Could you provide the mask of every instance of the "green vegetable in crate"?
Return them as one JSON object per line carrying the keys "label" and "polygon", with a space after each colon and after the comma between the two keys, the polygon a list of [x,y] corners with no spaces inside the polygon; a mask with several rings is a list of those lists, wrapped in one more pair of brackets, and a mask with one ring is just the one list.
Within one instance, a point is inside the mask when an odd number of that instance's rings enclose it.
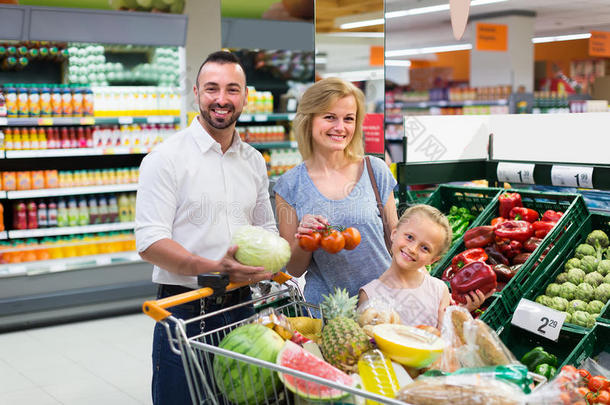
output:
{"label": "green vegetable in crate", "polygon": [[610,274],[610,260],[604,259],[599,262],[597,270],[603,276]]}
{"label": "green vegetable in crate", "polygon": [[567,272],[569,269],[574,268],[580,268],[581,266],[580,259],[576,258],[572,258],[568,260],[564,266],[564,270]]}
{"label": "green vegetable in crate", "polygon": [[584,282],[594,287],[596,287],[602,283],[604,279],[603,275],[598,272],[594,272],[587,274],[584,279]]}
{"label": "green vegetable in crate", "polygon": [[541,364],[536,367],[536,368],[534,372],[539,375],[543,376],[547,378],[547,380],[550,380],[555,376],[556,372],[556,367],[554,367],[548,364]]}
{"label": "green vegetable in crate", "polygon": [[609,284],[605,282],[595,288],[594,293],[594,298],[599,301],[606,302],[610,300],[610,284]]}
{"label": "green vegetable in crate", "polygon": [[566,311],[568,307],[569,303],[570,302],[566,299],[562,297],[554,297],[551,299],[551,303],[550,307],[558,311]]}
{"label": "green vegetable in crate", "polygon": [[550,297],[545,295],[541,295],[537,297],[536,296],[535,302],[542,305],[549,307],[551,306],[552,301],[552,297]]}
{"label": "green vegetable in crate", "polygon": [[576,285],[570,282],[566,282],[561,284],[561,290],[559,295],[564,298],[568,300],[570,300],[574,299],[575,294],[577,287]]}
{"label": "green vegetable in crate", "polygon": [[558,362],[556,356],[545,351],[543,347],[539,346],[528,352],[521,358],[520,362],[526,366],[528,370],[534,372],[539,365],[543,364],[547,364],[553,367],[557,367]]}
{"label": "green vegetable in crate", "polygon": [[571,301],[570,301],[566,310],[569,314],[571,314],[577,311],[587,311],[587,303],[581,300],[576,299]]}
{"label": "green vegetable in crate", "polygon": [[601,260],[602,259],[602,255],[605,249],[609,246],[610,242],[608,237],[606,233],[601,230],[594,230],[587,236],[586,243],[594,247],[596,252],[596,257]]}
{"label": "green vegetable in crate", "polygon": [[566,317],[564,321],[566,323],[571,323],[571,314],[567,312],[562,312],[567,315],[566,316]]}
{"label": "green vegetable in crate", "polygon": [[578,285],[576,291],[574,295],[575,299],[579,299],[588,302],[592,300],[594,295],[594,287],[588,284],[583,282]]}
{"label": "green vegetable in crate", "polygon": [[560,273],[556,278],[555,283],[560,284],[562,284],[568,281],[568,276],[567,272],[562,272],[564,273]]}
{"label": "green vegetable in crate", "polygon": [[586,274],[596,271],[598,266],[599,261],[595,256],[591,256],[587,255],[580,259],[581,266],[580,267]]}
{"label": "green vegetable in crate", "polygon": [[580,326],[587,328],[593,327],[595,324],[595,318],[591,316],[588,312],[580,311],[575,311],[572,315],[571,319],[571,323]]}
{"label": "green vegetable in crate", "polygon": [[592,256],[596,256],[597,253],[594,247],[588,244],[579,244],[575,250],[575,252],[574,256],[579,259],[583,258],[582,257],[591,255]]}
{"label": "green vegetable in crate", "polygon": [[605,305],[604,302],[597,300],[591,300],[587,305],[587,312],[591,314],[593,314],[600,313]]}
{"label": "green vegetable in crate", "polygon": [[545,295],[552,297],[559,296],[561,291],[561,285],[560,285],[556,283],[552,283],[547,286],[547,287],[545,291]]}
{"label": "green vegetable in crate", "polygon": [[582,269],[578,268],[573,268],[568,271],[568,281],[575,285],[577,285],[583,282],[586,274]]}
{"label": "green vegetable in crate", "polygon": [[610,274],[607,274],[604,278],[603,284],[604,283],[610,284]]}

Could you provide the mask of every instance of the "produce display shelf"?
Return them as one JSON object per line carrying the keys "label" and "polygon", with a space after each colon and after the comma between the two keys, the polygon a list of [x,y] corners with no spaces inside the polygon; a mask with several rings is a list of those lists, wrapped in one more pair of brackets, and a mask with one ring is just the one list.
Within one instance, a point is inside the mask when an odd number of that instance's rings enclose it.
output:
{"label": "produce display shelf", "polygon": [[[520,269],[501,291],[501,297],[485,311],[481,319],[487,322],[489,317],[494,316],[494,310],[502,306],[511,314],[521,298],[539,276],[544,264],[551,262],[555,255],[561,250],[563,241],[569,238],[578,228],[587,217],[588,213],[582,196],[576,194],[558,193],[544,193],[528,190],[504,190],[518,193],[522,196],[523,206],[534,209],[541,213],[547,210],[561,211],[565,213],[558,223],[521,267]],[[499,201],[496,197],[483,213],[477,218],[475,226],[490,224],[492,219],[499,215]],[[443,264],[435,267],[431,273],[435,277],[440,278],[443,272],[450,263],[452,256],[446,255],[443,260]],[[458,253],[466,250],[463,239],[454,245],[451,253]],[[549,250],[544,259],[540,259],[541,254],[549,246]]]}
{"label": "produce display shelf", "polygon": [[263,149],[286,148],[297,148],[298,146],[296,141],[279,141],[275,142],[261,142],[247,143],[256,149]]}
{"label": "produce display shelf", "polygon": [[134,251],[123,252],[95,255],[37,261],[14,264],[10,264],[0,265],[0,278],[23,276],[28,276],[72,270],[76,270],[84,267],[101,266],[122,263],[127,263],[142,262],[140,256]]}
{"label": "produce display shelf", "polygon": [[442,107],[451,107],[474,106],[495,106],[508,105],[509,101],[508,99],[500,99],[498,100],[475,100],[453,101],[442,100],[432,101],[407,101],[390,103],[386,104],[386,108],[390,109],[395,108],[419,108]]}
{"label": "produce display shelf", "polygon": [[[528,290],[524,293],[523,298],[533,301],[540,295],[544,294],[548,285],[554,282],[556,277],[564,271],[564,267],[567,261],[574,256],[574,250],[579,244],[584,243],[589,233],[593,230],[598,229],[602,230],[610,235],[610,216],[599,214],[591,214],[582,223],[578,229],[574,231],[553,257],[551,263],[545,263],[538,277]],[[610,316],[610,301],[607,301],[597,320],[602,321],[605,316]],[[580,326],[569,324],[572,328],[581,328]]]}
{"label": "produce display shelf", "polygon": [[137,123],[142,124],[147,124],[177,123],[181,119],[177,116],[124,116],[122,117],[50,117],[40,118],[36,117],[8,118],[0,119],[0,126],[52,126],[57,125],[61,126],[78,125],[106,125],[129,124]]}
{"label": "produce display shelf", "polygon": [[294,113],[270,113],[266,114],[241,114],[237,122],[262,122],[285,121],[292,121],[296,114]]}
{"label": "produce display shelf", "polygon": [[90,194],[96,194],[118,192],[128,192],[137,190],[137,184],[118,184],[114,185],[105,185],[97,186],[75,187],[55,188],[45,189],[25,190],[9,191],[5,192],[7,197],[0,196],[0,198],[15,199],[32,198],[49,197],[75,195]]}
{"label": "produce display shelf", "polygon": [[579,368],[587,357],[594,358],[603,352],[610,353],[610,325],[598,323],[594,327],[574,349],[565,361],[565,364],[569,364]]}
{"label": "produce display shelf", "polygon": [[82,226],[49,228],[20,230],[9,230],[8,235],[9,239],[55,236],[75,234],[105,232],[128,230],[132,230],[135,226],[135,222],[124,222],[122,223],[100,224]]}
{"label": "produce display shelf", "polygon": [[[488,209],[500,193],[501,189],[497,188],[485,188],[444,185],[440,185],[424,202],[438,209],[446,215],[452,206],[456,206],[462,208],[466,208],[476,216],[469,228],[482,225],[481,222],[491,214],[487,213]],[[449,264],[452,258],[457,252],[463,244],[463,239],[459,238],[450,248],[446,254],[435,264],[431,271],[432,275],[442,274],[442,270]],[[402,214],[405,208],[402,204],[398,211]]]}
{"label": "produce display shelf", "polygon": [[54,157],[85,156],[114,155],[146,154],[151,151],[153,147],[111,147],[107,148],[84,148],[62,149],[30,150],[14,150],[6,151],[5,159],[45,158]]}

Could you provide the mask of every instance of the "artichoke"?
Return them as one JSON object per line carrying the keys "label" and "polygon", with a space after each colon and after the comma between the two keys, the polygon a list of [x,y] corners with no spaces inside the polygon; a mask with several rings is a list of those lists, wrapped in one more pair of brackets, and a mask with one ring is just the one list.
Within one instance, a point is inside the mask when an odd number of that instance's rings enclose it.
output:
{"label": "artichoke", "polygon": [[545,295],[539,295],[535,300],[536,303],[549,307],[551,307],[552,302],[552,298]]}
{"label": "artichoke", "polygon": [[560,297],[555,297],[551,298],[551,303],[550,307],[558,311],[564,311],[568,308],[569,302],[567,299]]}
{"label": "artichoke", "polygon": [[576,258],[571,258],[566,262],[564,266],[564,270],[567,272],[569,269],[574,268],[580,268],[580,259]]}
{"label": "artichoke", "polygon": [[596,253],[596,257],[601,260],[603,252],[607,248],[610,243],[609,239],[606,233],[600,230],[594,230],[587,236],[586,243],[590,245],[595,249]]}
{"label": "artichoke", "polygon": [[560,273],[556,278],[555,283],[560,284],[562,284],[568,281],[568,276],[567,272],[562,272],[564,273]]}
{"label": "artichoke", "polygon": [[576,291],[574,295],[575,299],[584,300],[582,301],[588,302],[592,300],[594,296],[594,287],[588,284],[583,282],[578,285]]}
{"label": "artichoke", "polygon": [[570,300],[574,299],[575,293],[577,289],[576,285],[570,282],[566,282],[562,284],[561,285],[560,296],[568,300]]}
{"label": "artichoke", "polygon": [[577,285],[583,282],[586,274],[582,269],[578,268],[573,268],[568,271],[568,275],[567,277],[568,281],[575,285]]}
{"label": "artichoke", "polygon": [[567,312],[571,314],[575,312],[576,311],[587,311],[587,303],[581,300],[576,299],[571,301],[570,301],[566,310]]}
{"label": "artichoke", "polygon": [[604,282],[595,288],[594,293],[594,295],[595,299],[601,301],[605,303],[609,300],[610,300],[610,284]]}
{"label": "artichoke", "polygon": [[579,259],[580,259],[585,256],[594,256],[598,255],[594,247],[590,245],[586,244],[579,244],[575,250],[575,252],[574,256]]}
{"label": "artichoke", "polygon": [[571,316],[571,323],[580,326],[584,327],[588,327],[591,323],[591,318],[595,323],[595,318],[592,318],[590,314],[586,312],[582,311],[575,311]]}
{"label": "artichoke", "polygon": [[596,287],[602,283],[604,279],[604,277],[598,272],[594,272],[587,274],[584,279],[584,282],[592,286],[592,287]]}
{"label": "artichoke", "polygon": [[546,296],[551,297],[559,296],[561,291],[561,286],[556,283],[552,283],[547,286],[545,293]]}
{"label": "artichoke", "polygon": [[586,274],[596,271],[598,266],[599,261],[595,256],[591,256],[587,255],[589,256],[584,256],[580,261],[581,266],[580,267]]}
{"label": "artichoke", "polygon": [[604,306],[604,302],[597,300],[591,300],[587,305],[587,312],[591,314],[593,314],[600,313]]}
{"label": "artichoke", "polygon": [[598,272],[603,276],[610,274],[610,260],[605,259],[600,261],[599,261],[597,269],[597,273]]}

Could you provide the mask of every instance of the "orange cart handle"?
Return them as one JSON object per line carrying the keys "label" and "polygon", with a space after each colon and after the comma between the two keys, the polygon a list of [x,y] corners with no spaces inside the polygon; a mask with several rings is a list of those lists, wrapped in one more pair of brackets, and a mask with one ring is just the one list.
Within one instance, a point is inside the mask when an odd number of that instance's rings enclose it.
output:
{"label": "orange cart handle", "polygon": [[[158,322],[164,320],[172,314],[165,308],[168,308],[210,296],[215,292],[211,287],[205,287],[200,289],[195,290],[164,298],[157,300],[148,301],[144,302],[142,306],[143,312]],[[292,277],[282,272],[277,272],[272,279],[272,280],[280,284],[283,284],[292,278]],[[241,283],[229,283],[226,287],[226,291],[232,290],[249,285],[246,281]]]}

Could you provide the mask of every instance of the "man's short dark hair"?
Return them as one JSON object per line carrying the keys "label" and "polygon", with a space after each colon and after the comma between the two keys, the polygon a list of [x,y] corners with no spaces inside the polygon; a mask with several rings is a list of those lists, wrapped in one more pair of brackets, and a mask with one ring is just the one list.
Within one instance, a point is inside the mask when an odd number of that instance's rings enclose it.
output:
{"label": "man's short dark hair", "polygon": [[234,54],[230,52],[224,51],[217,51],[208,55],[208,56],[201,65],[198,71],[196,78],[196,84],[198,88],[198,79],[202,69],[207,63],[215,63],[224,64],[229,63],[236,64],[240,66],[244,72],[245,77],[245,70],[238,57]]}

